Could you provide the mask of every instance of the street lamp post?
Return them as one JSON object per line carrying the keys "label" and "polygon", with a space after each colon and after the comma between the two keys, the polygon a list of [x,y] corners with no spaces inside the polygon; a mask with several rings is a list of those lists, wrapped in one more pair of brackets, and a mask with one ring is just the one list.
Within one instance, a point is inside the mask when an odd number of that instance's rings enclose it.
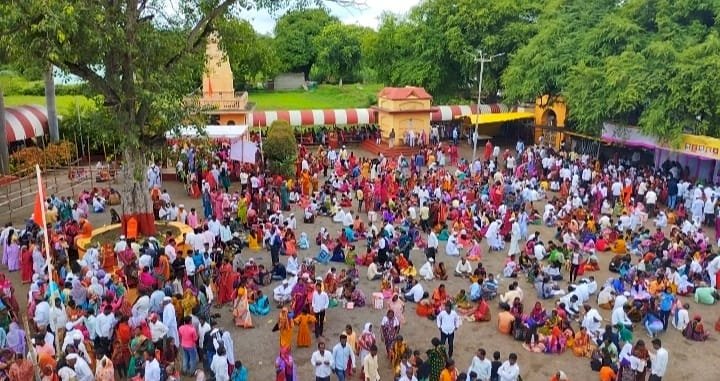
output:
{"label": "street lamp post", "polygon": [[[489,56],[486,56],[482,50],[478,50],[476,54],[469,53],[473,56],[475,62],[480,64],[480,70],[478,82],[477,114],[480,114],[480,110],[482,87],[483,81],[484,67],[485,63],[490,63],[493,59],[504,55],[506,53],[501,53]],[[480,116],[476,117],[473,135],[472,137],[473,143],[473,163],[476,159],[477,143],[478,127],[479,121],[479,117]]]}

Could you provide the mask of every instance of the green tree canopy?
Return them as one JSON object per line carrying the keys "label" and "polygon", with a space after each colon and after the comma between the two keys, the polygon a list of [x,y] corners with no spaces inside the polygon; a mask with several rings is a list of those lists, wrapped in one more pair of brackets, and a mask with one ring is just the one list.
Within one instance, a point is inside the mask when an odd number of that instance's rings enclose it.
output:
{"label": "green tree canopy", "polygon": [[280,120],[275,120],[267,130],[267,134],[263,140],[263,150],[266,162],[271,173],[286,176],[295,176],[295,165],[298,153],[297,148],[297,142],[295,138],[293,127],[286,121]]}
{"label": "green tree canopy", "polygon": [[684,132],[720,136],[720,91],[713,84],[720,76],[720,30],[716,21],[720,19],[720,2],[713,0],[683,1],[659,0],[630,0],[623,2],[608,0],[589,2],[578,0],[552,0],[540,17],[538,34],[514,55],[503,79],[506,96],[513,101],[528,101],[542,94],[563,95],[568,102],[570,123],[582,132],[598,133],[603,122],[610,121],[622,124],[639,125],[645,132],[669,141],[674,141]]}
{"label": "green tree canopy", "polygon": [[16,62],[36,63],[43,69],[49,62],[62,70],[80,77],[103,98],[104,109],[109,116],[101,127],[123,132],[124,159],[121,189],[123,215],[138,216],[140,232],[154,234],[155,227],[152,223],[152,207],[147,190],[141,151],[147,144],[147,137],[157,136],[176,126],[187,117],[189,111],[183,103],[183,97],[198,86],[204,69],[204,53],[207,39],[217,28],[218,21],[232,12],[240,12],[250,7],[274,9],[290,5],[305,6],[314,0],[184,0],[175,12],[165,12],[166,2],[162,0],[115,0],[111,1],[41,0],[17,0],[0,2],[0,44],[5,44]]}
{"label": "green tree canopy", "polygon": [[358,26],[342,24],[340,22],[328,24],[314,40],[315,48],[317,52],[317,58],[312,70],[325,80],[337,81],[341,86],[344,79],[354,79],[359,75],[361,66],[362,56],[362,45],[363,41],[367,35],[371,35],[372,31]]}
{"label": "green tree canopy", "polygon": [[315,38],[320,35],[326,25],[339,22],[336,17],[330,15],[324,7],[315,9],[302,9],[292,10],[280,17],[275,25],[274,34],[275,51],[280,61],[282,70],[294,72],[303,72],[307,78],[313,65],[318,57],[314,42]]}
{"label": "green tree canopy", "polygon": [[[375,45],[370,47],[367,55],[380,80],[392,85],[421,85],[436,96],[454,96],[460,92],[467,95],[477,88],[478,64],[474,62],[473,55],[478,48],[490,55],[501,53],[509,54],[514,52],[536,33],[536,19],[545,1],[513,0],[480,1],[476,0],[427,0],[412,9],[405,20],[391,15],[383,15]],[[507,64],[507,59],[501,57],[486,66],[483,87],[485,94],[495,94],[498,87],[498,79]]]}
{"label": "green tree canopy", "polygon": [[221,37],[220,44],[222,49],[227,53],[232,69],[236,87],[244,88],[256,81],[274,77],[279,71],[280,62],[274,48],[273,39],[257,33],[249,22],[232,17],[226,17],[218,22],[218,32]]}

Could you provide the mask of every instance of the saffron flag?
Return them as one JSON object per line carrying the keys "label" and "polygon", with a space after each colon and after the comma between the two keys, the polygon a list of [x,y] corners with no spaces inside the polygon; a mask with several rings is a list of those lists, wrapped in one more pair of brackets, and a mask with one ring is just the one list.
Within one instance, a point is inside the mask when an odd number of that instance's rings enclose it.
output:
{"label": "saffron flag", "polygon": [[32,219],[39,226],[44,229],[46,228],[45,217],[45,201],[46,189],[42,180],[40,172],[38,167],[37,172],[38,189],[36,193],[34,206]]}

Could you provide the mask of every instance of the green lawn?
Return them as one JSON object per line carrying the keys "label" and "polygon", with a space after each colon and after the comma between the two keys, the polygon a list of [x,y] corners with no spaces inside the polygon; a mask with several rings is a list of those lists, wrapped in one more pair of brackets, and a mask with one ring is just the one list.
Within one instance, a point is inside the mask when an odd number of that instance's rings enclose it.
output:
{"label": "green lawn", "polygon": [[317,89],[308,91],[280,91],[276,92],[264,91],[254,91],[249,93],[249,101],[256,103],[256,110],[286,110],[309,109],[346,108],[364,108],[376,104],[377,94],[384,86],[377,84],[362,85],[358,84],[347,84],[341,88],[335,85],[320,85]]}
{"label": "green lawn", "polygon": [[[59,115],[65,116],[70,114],[76,108],[76,102],[83,106],[83,105],[94,106],[94,102],[86,97],[80,96],[72,96],[69,95],[65,96],[56,96],[56,102]],[[14,95],[10,96],[5,96],[5,106],[14,106],[34,104],[35,105],[41,105],[45,106],[45,96],[29,96]]]}
{"label": "green lawn", "polygon": [[[321,85],[317,89],[309,91],[284,91],[280,92],[258,91],[250,92],[249,101],[256,103],[256,110],[283,110],[345,108],[364,108],[376,104],[377,94],[384,86],[377,84],[364,85],[350,84],[340,88],[335,85]],[[93,106],[93,101],[82,96],[57,96],[58,114],[67,115],[74,111],[76,102]],[[45,105],[45,98],[41,96],[26,96],[13,95],[4,97],[6,106],[14,106],[32,104]]]}

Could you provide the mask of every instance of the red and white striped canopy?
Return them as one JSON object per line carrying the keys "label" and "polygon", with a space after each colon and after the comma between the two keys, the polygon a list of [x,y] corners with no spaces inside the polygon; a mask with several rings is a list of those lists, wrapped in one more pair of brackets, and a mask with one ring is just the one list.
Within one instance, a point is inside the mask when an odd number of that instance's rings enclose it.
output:
{"label": "red and white striped canopy", "polygon": [[[257,127],[269,126],[276,120],[286,120],[293,126],[334,125],[352,125],[376,123],[375,110],[366,109],[336,109],[314,110],[268,111],[256,111],[251,114],[248,124]],[[443,106],[436,106],[436,111],[431,112],[431,122],[451,121],[459,117],[477,114],[477,105],[447,105]],[[510,111],[509,106],[502,104],[480,104],[480,114],[505,113]]]}
{"label": "red and white striped canopy", "polygon": [[11,143],[41,136],[49,132],[48,116],[46,107],[34,105],[25,105],[27,106],[9,107],[5,108],[5,118],[4,125],[7,142]]}
{"label": "red and white striped canopy", "polygon": [[291,126],[335,125],[349,125],[368,124],[375,123],[375,113],[368,109],[327,109],[323,110],[302,110],[280,111],[261,111],[253,112],[247,124],[257,127],[270,126],[275,120],[284,120],[289,122]]}
{"label": "red and white striped canopy", "polygon": [[[432,112],[431,117],[432,122],[450,121],[463,116],[467,116],[475,114],[478,114],[477,109],[477,105],[447,105],[445,106],[438,106],[436,111]],[[479,114],[504,113],[508,112],[509,110],[508,106],[501,104],[481,104]]]}

